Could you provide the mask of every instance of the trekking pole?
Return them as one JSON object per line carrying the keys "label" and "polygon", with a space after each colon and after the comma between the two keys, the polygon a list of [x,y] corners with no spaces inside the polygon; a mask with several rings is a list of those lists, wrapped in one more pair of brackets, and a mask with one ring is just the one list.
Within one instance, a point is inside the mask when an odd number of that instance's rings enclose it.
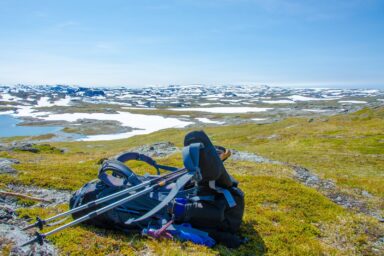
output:
{"label": "trekking pole", "polygon": [[23,230],[27,230],[31,228],[37,227],[41,230],[46,224],[56,219],[90,208],[101,204],[121,196],[125,195],[130,192],[149,186],[153,184],[160,183],[162,179],[167,179],[172,178],[175,176],[179,176],[178,174],[185,172],[185,167],[179,170],[172,173],[163,175],[159,177],[146,181],[137,185],[120,191],[107,196],[103,197],[80,206],[59,214],[44,220],[39,217],[36,218],[36,222],[22,229]]}
{"label": "trekking pole", "polygon": [[155,184],[136,193],[106,206],[94,211],[87,214],[79,218],[74,220],[71,222],[56,228],[46,233],[42,234],[38,232],[35,232],[35,238],[21,245],[22,247],[33,243],[38,242],[41,246],[44,242],[44,238],[48,236],[58,232],[64,229],[78,224],[100,215],[108,211],[129,201],[135,199],[152,191],[157,188],[165,185],[169,182],[189,172],[187,171],[180,170],[180,173],[177,174],[160,181]]}

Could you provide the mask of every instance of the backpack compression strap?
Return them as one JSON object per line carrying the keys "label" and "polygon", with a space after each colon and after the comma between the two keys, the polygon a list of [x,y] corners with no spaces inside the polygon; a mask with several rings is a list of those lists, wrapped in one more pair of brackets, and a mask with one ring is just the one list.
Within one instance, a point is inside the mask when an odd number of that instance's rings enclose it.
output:
{"label": "backpack compression strap", "polygon": [[166,170],[167,171],[171,171],[171,172],[179,170],[179,169],[175,167],[157,164],[155,160],[148,156],[135,152],[126,152],[119,155],[115,158],[116,160],[121,162],[123,163],[132,160],[142,161],[152,166],[157,170],[157,174],[159,175],[160,173],[160,169]]}
{"label": "backpack compression strap", "polygon": [[156,206],[151,210],[142,216],[136,219],[128,219],[124,224],[130,224],[144,220],[152,216],[169,204],[170,201],[173,200],[178,193],[185,185],[189,181],[196,175],[200,175],[200,168],[198,167],[200,151],[203,145],[199,143],[195,143],[183,148],[183,153],[184,165],[189,172],[180,177],[173,185],[172,189],[166,197]]}
{"label": "backpack compression strap", "polygon": [[209,187],[219,193],[223,194],[227,202],[230,207],[231,208],[235,206],[236,206],[236,202],[233,197],[230,191],[227,189],[218,186],[217,187],[215,183],[216,181],[214,180],[210,180],[209,183]]}
{"label": "backpack compression strap", "polygon": [[[204,145],[200,143],[193,143],[183,149],[183,158],[184,164],[187,169],[191,171],[195,171],[200,179],[201,179],[201,175],[199,165],[199,157],[200,149],[204,147]],[[228,204],[231,208],[237,205],[230,191],[227,189],[217,186],[216,185],[216,181],[214,180],[210,180],[209,183],[209,187],[219,193],[223,194]],[[225,161],[230,155],[230,150],[227,156],[221,160]],[[225,149],[222,151],[226,152],[227,150],[225,148],[221,147],[221,148]],[[216,149],[218,149],[218,146],[216,146]]]}

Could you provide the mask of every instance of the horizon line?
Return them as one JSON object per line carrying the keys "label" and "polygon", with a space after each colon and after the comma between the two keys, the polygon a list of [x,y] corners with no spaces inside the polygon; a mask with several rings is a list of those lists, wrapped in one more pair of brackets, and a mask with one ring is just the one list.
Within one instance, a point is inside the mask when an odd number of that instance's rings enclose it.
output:
{"label": "horizon line", "polygon": [[199,86],[216,87],[239,86],[260,87],[264,86],[271,87],[299,89],[305,88],[310,89],[377,89],[384,90],[384,84],[372,84],[366,85],[354,84],[350,84],[324,83],[290,83],[284,84],[274,83],[270,84],[266,83],[258,83],[251,82],[247,83],[238,83],[206,84],[202,83],[180,84],[175,84],[171,83],[167,84],[158,84],[136,85],[94,85],[90,84],[86,85],[78,84],[56,83],[43,83],[39,84],[21,83],[16,83],[10,84],[0,83],[0,86],[5,87],[29,86],[33,87],[38,86],[71,86],[75,87],[96,88],[130,88],[134,89],[136,88],[167,87],[173,86],[178,87]]}

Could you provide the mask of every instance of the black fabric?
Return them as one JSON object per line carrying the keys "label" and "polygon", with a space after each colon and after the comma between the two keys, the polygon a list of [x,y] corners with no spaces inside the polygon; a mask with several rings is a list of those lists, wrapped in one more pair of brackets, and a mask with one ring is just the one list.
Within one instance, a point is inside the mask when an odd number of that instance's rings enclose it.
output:
{"label": "black fabric", "polygon": [[208,200],[202,200],[195,202],[190,202],[185,205],[185,213],[176,220],[178,223],[189,222],[194,227],[210,233],[208,234],[219,243],[223,244],[230,248],[235,248],[241,245],[241,240],[239,235],[238,235],[244,211],[244,194],[239,188],[233,187],[229,189],[236,203],[235,207],[229,207],[223,195],[216,192],[208,187],[199,187],[199,196],[215,195],[214,201]]}
{"label": "black fabric", "polygon": [[204,131],[194,131],[189,133],[185,137],[184,142],[184,146],[187,146],[193,143],[202,143],[204,146],[204,148],[200,150],[200,157],[199,166],[201,170],[202,179],[201,184],[207,184],[211,180],[216,180],[216,185],[224,188],[228,188],[233,186],[232,180],[225,168],[223,163],[218,154],[216,148],[212,143],[209,138]]}
{"label": "black fabric", "polygon": [[[125,231],[137,230],[141,228],[141,225],[146,226],[151,222],[166,214],[166,209],[161,211],[158,215],[143,221],[137,225],[135,224],[131,225],[125,224],[126,219],[135,218],[142,215],[157,205],[159,201],[152,198],[147,194],[126,203],[107,212],[93,218],[85,222],[87,224],[94,225],[98,227],[110,229],[117,229]],[[95,200],[117,192],[127,187],[111,187],[100,181],[94,181],[87,184],[84,187],[73,194],[70,200],[70,207],[71,209]],[[123,198],[123,195],[108,202],[73,214],[73,218],[78,218],[93,211]]]}
{"label": "black fabric", "polygon": [[[199,165],[203,179],[198,185],[198,196],[205,196],[214,195],[214,201],[206,201],[202,200],[186,204],[184,215],[180,217],[177,221],[182,222],[188,222],[194,227],[205,231],[219,243],[226,245],[227,247],[234,248],[240,246],[242,240],[238,234],[240,229],[244,212],[244,194],[238,186],[238,182],[227,172],[222,161],[219,157],[218,150],[224,150],[214,146],[204,131],[193,131],[186,135],[184,141],[185,146],[195,143],[201,143],[205,146],[200,152],[200,160]],[[230,208],[223,195],[210,188],[208,182],[211,180],[215,180],[216,185],[228,189],[236,202],[236,206]]]}
{"label": "black fabric", "polygon": [[[236,191],[230,188],[230,191],[236,202],[236,206],[231,208],[228,205],[223,195],[219,194],[215,195],[215,201],[205,201],[203,200],[195,202],[191,202],[186,205],[186,210],[182,221],[189,222],[194,226],[200,228],[211,227],[215,227],[223,231],[234,232],[238,232],[241,224],[244,211],[244,197],[240,189],[236,188]],[[216,192],[212,191],[213,195]]]}
{"label": "black fabric", "polygon": [[229,248],[238,248],[243,242],[242,238],[237,234],[232,234],[234,233],[220,231],[216,229],[205,229],[205,231],[209,233],[210,236],[217,242],[224,245]]}

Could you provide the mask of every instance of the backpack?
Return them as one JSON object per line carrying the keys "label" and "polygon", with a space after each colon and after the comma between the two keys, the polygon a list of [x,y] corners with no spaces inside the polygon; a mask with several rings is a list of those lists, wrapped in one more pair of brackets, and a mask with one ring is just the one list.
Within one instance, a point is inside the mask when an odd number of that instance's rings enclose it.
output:
{"label": "backpack", "polygon": [[[238,182],[226,171],[223,162],[231,153],[221,146],[214,146],[206,134],[202,131],[194,131],[186,135],[184,140],[183,161],[187,170],[197,170],[198,175],[178,179],[174,184],[181,183],[181,187],[173,190],[165,186],[125,203],[87,221],[86,223],[104,228],[120,230],[126,232],[141,232],[147,234],[160,234],[159,230],[172,238],[175,233],[179,239],[191,241],[200,244],[211,246],[218,242],[232,248],[239,246],[243,241],[238,235],[244,210],[244,194],[238,187]],[[99,170],[98,179],[90,182],[74,193],[70,200],[70,209],[74,208],[125,189],[159,177],[161,170],[173,172],[181,169],[175,167],[160,165],[153,159],[145,155],[134,152],[126,152],[113,159],[104,161]],[[136,175],[125,163],[132,160],[143,161],[157,171],[157,175]],[[175,217],[174,210],[176,203],[182,201],[184,209],[182,214]],[[73,214],[73,218],[78,218],[100,207],[94,207]],[[122,196],[109,201],[105,205],[118,201]],[[148,211],[155,213],[148,215]]]}

